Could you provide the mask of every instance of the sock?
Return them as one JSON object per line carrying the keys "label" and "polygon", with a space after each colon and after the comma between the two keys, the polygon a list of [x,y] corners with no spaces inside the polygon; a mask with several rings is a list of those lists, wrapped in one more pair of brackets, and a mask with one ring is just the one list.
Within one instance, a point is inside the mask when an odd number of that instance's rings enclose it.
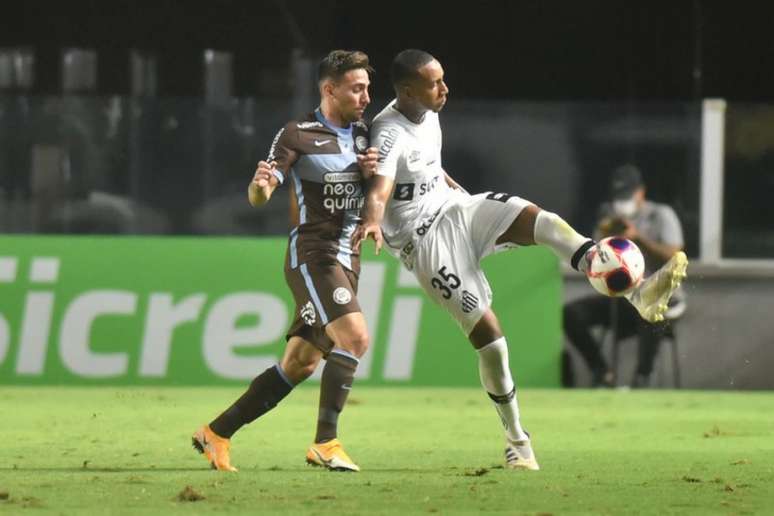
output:
{"label": "sock", "polygon": [[585,273],[588,267],[588,262],[584,258],[586,253],[596,242],[576,232],[571,226],[555,213],[542,210],[537,214],[534,231],[534,239],[536,243],[551,248],[560,259],[570,263],[574,269]]}
{"label": "sock", "polygon": [[352,385],[356,369],[359,362],[357,358],[342,349],[334,349],[329,355],[326,360],[321,379],[318,421],[315,443],[322,443],[337,438],[337,423],[339,415],[342,411]]}
{"label": "sock", "polygon": [[266,370],[253,380],[244,394],[225,411],[210,423],[210,427],[213,432],[221,437],[230,438],[240,428],[256,419],[272,409],[291,392],[294,386],[286,376],[278,364]]}
{"label": "sock", "polygon": [[527,441],[529,437],[520,425],[518,402],[516,398],[515,386],[511,376],[508,360],[508,350],[505,338],[501,337],[478,350],[480,379],[483,386],[492,400],[503,424],[507,439],[511,441]]}

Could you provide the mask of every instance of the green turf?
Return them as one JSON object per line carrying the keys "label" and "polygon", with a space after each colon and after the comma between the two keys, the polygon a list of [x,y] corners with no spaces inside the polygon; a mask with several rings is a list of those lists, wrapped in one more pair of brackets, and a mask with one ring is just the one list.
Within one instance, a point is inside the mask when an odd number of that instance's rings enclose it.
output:
{"label": "green turf", "polygon": [[[0,479],[1,513],[111,514],[130,513],[173,514],[278,512],[332,514],[496,512],[522,514],[771,514],[774,509],[774,393],[567,391],[523,391],[520,395],[522,412],[543,469],[539,473],[502,470],[502,442],[498,419],[482,391],[474,389],[356,389],[341,422],[341,438],[364,470],[358,474],[334,473],[304,466],[303,457],[312,435],[318,391],[311,387],[296,390],[278,409],[239,433],[233,441],[232,462],[242,470],[237,474],[213,472],[190,446],[189,434],[240,393],[241,389],[39,388],[0,388]],[[177,495],[187,485],[205,498],[200,501],[177,501]]]}

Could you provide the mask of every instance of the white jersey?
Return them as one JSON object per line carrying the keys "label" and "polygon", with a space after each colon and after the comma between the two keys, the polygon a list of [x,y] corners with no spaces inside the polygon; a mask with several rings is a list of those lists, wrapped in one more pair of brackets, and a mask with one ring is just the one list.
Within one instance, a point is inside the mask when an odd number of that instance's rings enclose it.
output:
{"label": "white jersey", "polygon": [[497,245],[497,240],[510,226],[528,202],[515,196],[488,192],[472,196],[448,186],[441,163],[442,136],[437,113],[427,112],[421,123],[414,124],[394,108],[395,100],[375,117],[371,129],[371,142],[379,150],[377,174],[393,178],[396,186],[387,206],[381,228],[389,249],[400,257],[405,266],[412,271],[426,293],[452,315],[467,336],[491,305],[492,293],[479,262],[482,258],[506,247]]}
{"label": "white jersey", "polygon": [[395,185],[392,199],[388,202],[382,225],[382,230],[387,244],[395,252],[422,236],[441,212],[454,191],[447,185],[441,162],[442,134],[437,114],[429,110],[419,124],[413,123],[397,110],[393,99],[374,119],[371,129],[371,145],[378,148],[377,174],[393,178]]}

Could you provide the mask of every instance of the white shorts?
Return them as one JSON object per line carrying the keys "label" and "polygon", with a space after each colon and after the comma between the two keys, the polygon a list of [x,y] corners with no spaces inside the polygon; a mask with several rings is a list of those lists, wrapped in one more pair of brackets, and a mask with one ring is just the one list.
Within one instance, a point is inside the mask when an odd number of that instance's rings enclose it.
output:
{"label": "white shorts", "polygon": [[467,336],[492,304],[492,294],[489,284],[481,268],[480,261],[486,256],[514,246],[513,244],[496,245],[496,241],[510,226],[523,209],[532,203],[521,198],[504,194],[483,193],[472,196],[455,196],[451,204],[419,242],[413,252],[413,271],[419,282],[430,297],[449,312]]}

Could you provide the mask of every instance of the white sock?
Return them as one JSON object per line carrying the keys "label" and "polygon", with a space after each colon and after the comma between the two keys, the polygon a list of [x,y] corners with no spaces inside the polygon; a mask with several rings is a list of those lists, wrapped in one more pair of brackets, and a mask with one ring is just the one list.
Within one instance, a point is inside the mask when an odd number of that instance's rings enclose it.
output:
{"label": "white sock", "polygon": [[521,426],[519,418],[519,410],[515,392],[515,388],[509,367],[507,342],[505,338],[501,337],[480,349],[478,348],[480,377],[482,385],[494,402],[496,409],[505,429],[506,437],[511,441],[520,441],[529,440],[528,436]]}
{"label": "white sock", "polygon": [[587,260],[582,259],[589,248],[593,246],[593,240],[579,234],[565,221],[557,214],[541,209],[536,218],[534,232],[534,239],[536,243],[551,248],[560,259],[571,264],[573,268],[585,273],[588,265]]}

